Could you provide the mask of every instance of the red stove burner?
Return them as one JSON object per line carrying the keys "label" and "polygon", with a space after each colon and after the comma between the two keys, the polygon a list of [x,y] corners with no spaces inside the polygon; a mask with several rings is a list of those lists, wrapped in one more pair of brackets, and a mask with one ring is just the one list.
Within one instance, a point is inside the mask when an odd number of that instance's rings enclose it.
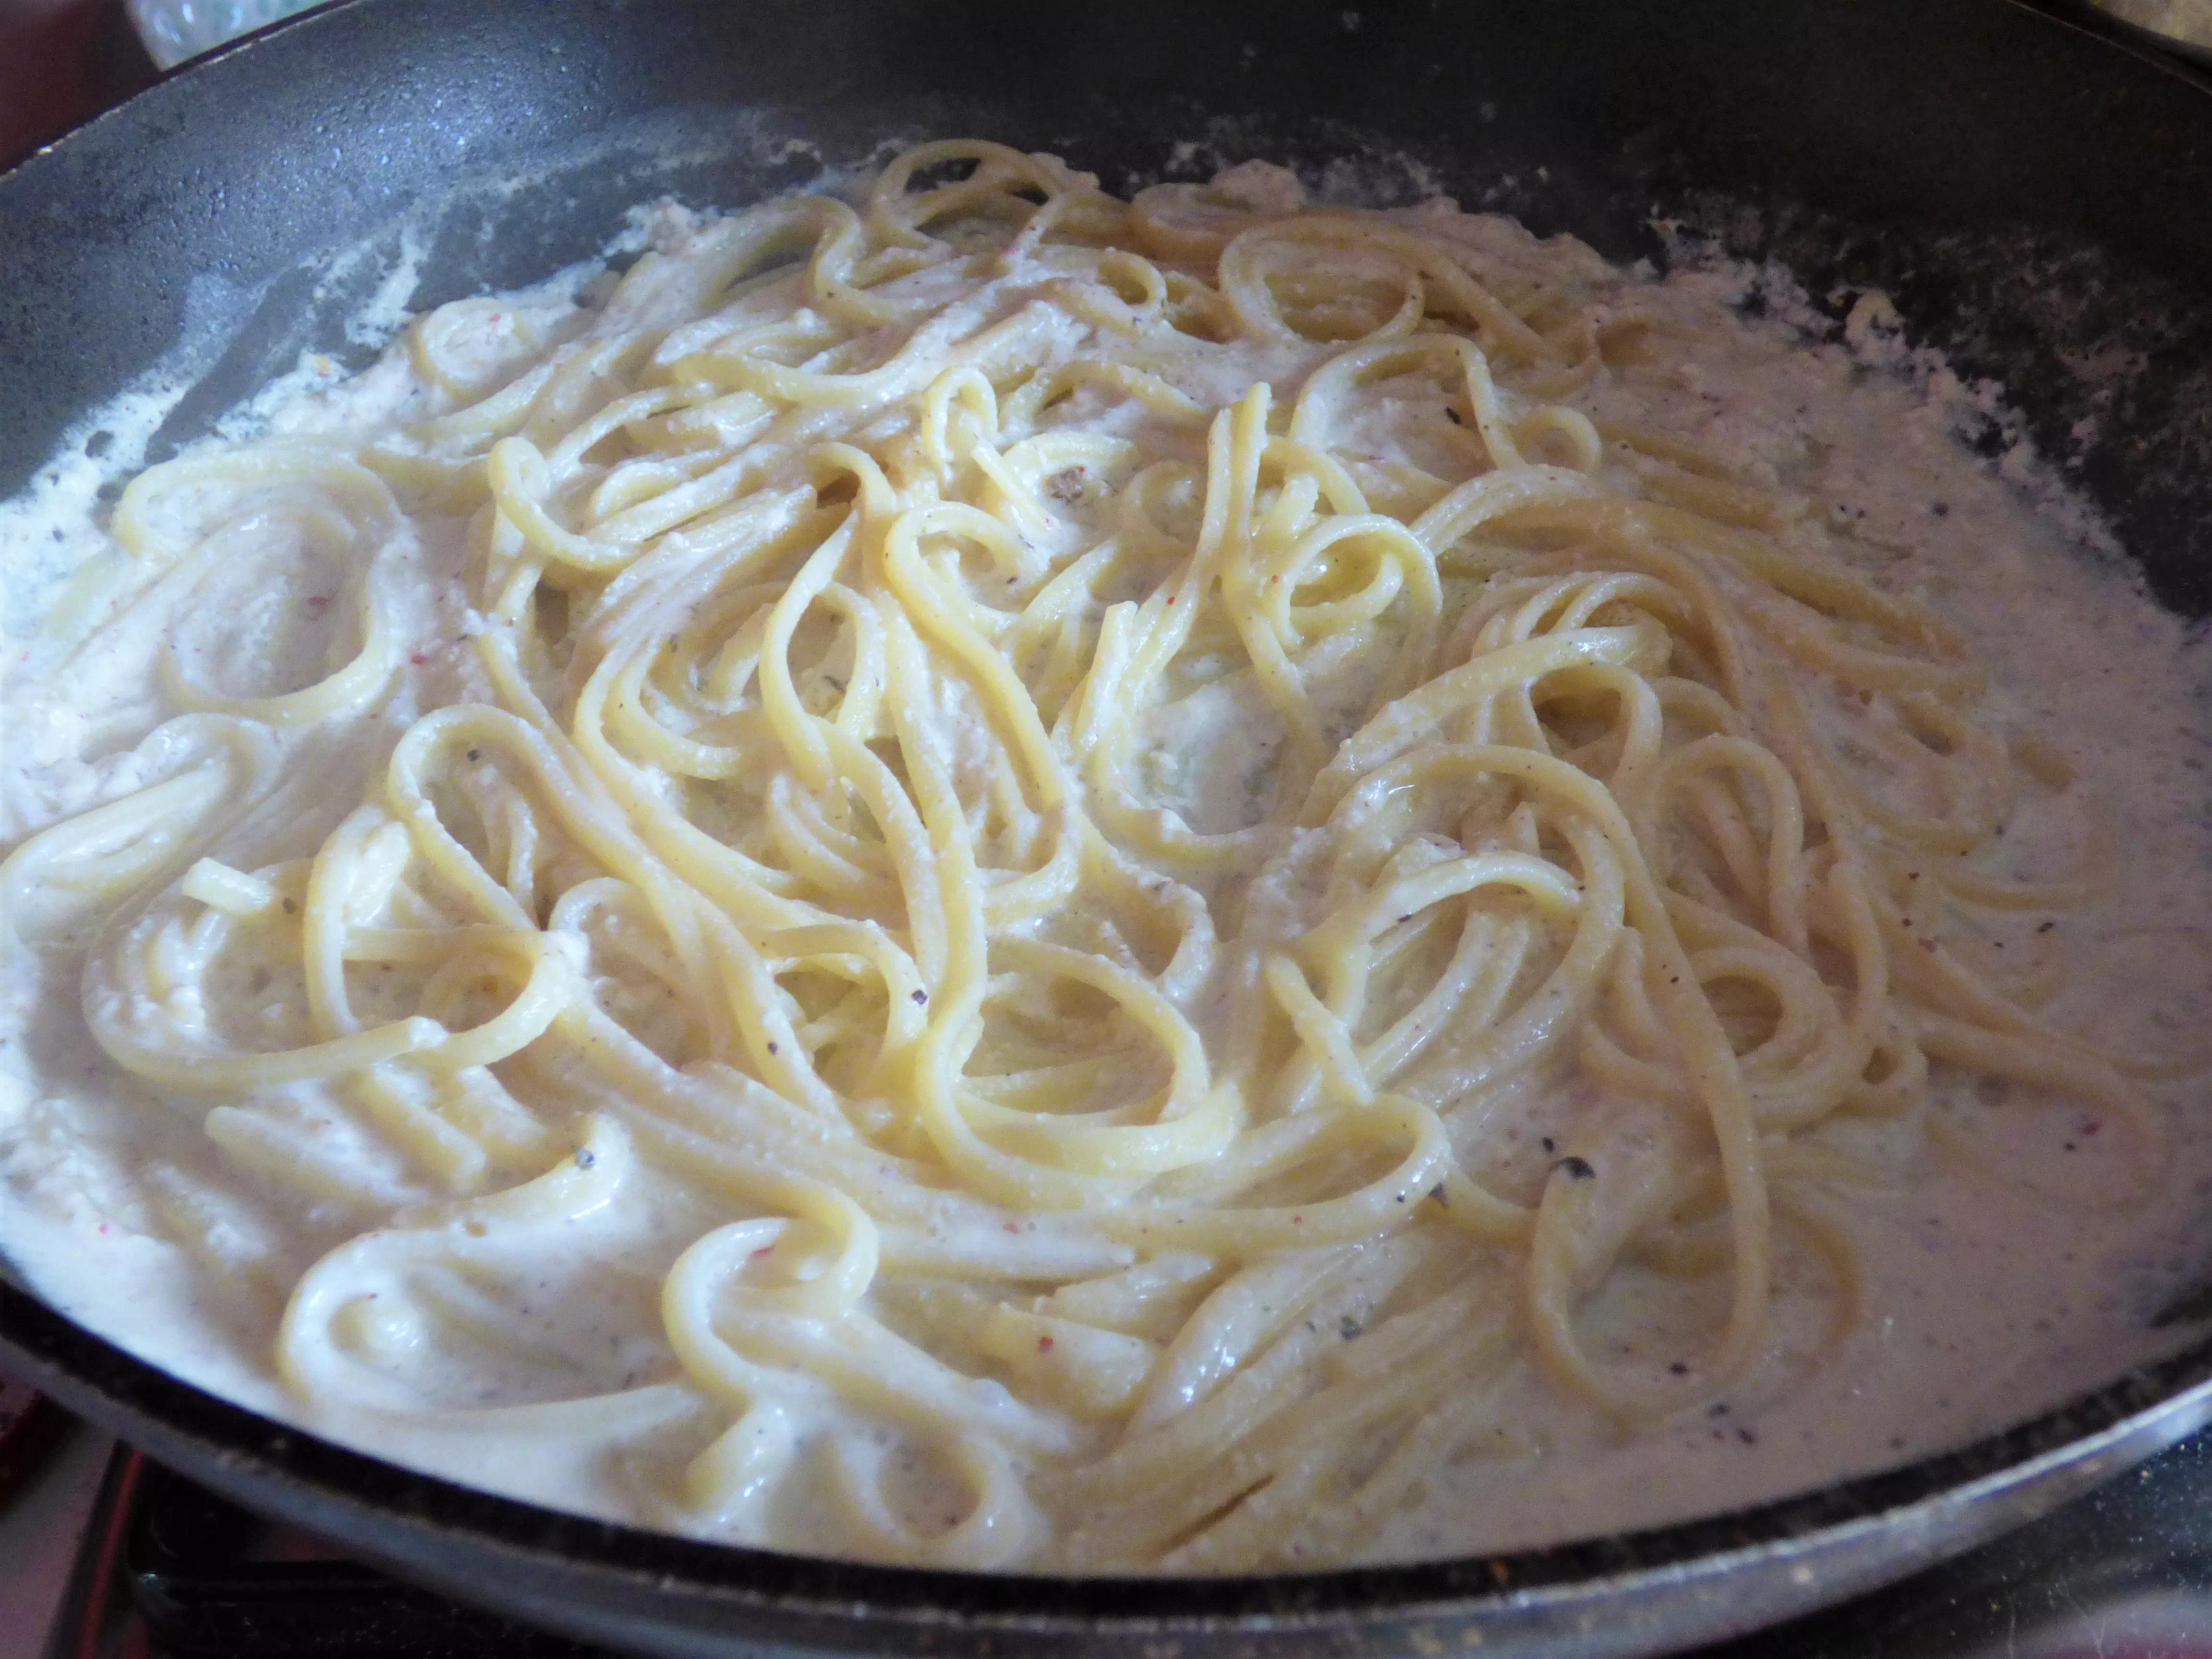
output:
{"label": "red stove burner", "polygon": [[56,1407],[27,1387],[0,1376],[0,1505],[4,1505],[40,1467],[62,1437],[68,1419]]}

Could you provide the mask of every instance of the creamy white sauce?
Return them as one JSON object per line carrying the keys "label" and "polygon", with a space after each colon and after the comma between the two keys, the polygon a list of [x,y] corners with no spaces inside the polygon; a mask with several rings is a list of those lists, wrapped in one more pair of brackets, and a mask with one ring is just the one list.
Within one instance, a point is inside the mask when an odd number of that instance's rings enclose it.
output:
{"label": "creamy white sauce", "polygon": [[[2152,603],[2079,505],[2024,451],[1994,469],[1969,456],[1956,434],[1990,402],[1926,355],[1905,351],[1883,301],[1864,301],[1838,343],[1814,343],[1779,320],[1747,324],[1729,311],[1757,275],[1735,268],[1689,271],[1662,285],[1623,284],[1582,252],[1537,245],[1506,222],[1418,214],[1506,265],[1575,260],[1613,311],[1644,311],[1696,344],[1670,368],[1620,374],[1581,400],[1593,413],[1668,432],[1779,486],[1829,503],[1852,556],[1880,585],[1923,599],[1969,635],[2011,714],[2066,754],[2116,835],[2109,890],[2055,931],[2031,915],[2002,946],[2025,955],[2062,950],[2082,968],[2052,1022],[2149,1048],[2195,1036],[2212,1015],[2212,873],[2204,769],[2212,747],[2203,643]],[[1420,1501],[1370,1541],[1368,1559],[1419,1558],[1599,1534],[1776,1497],[1955,1445],[2094,1386],[2191,1334],[2148,1322],[2203,1270],[2212,1197],[2212,1131],[2200,1087],[2167,1089],[2172,1147],[2152,1198],[2115,1204],[2116,1154],[2063,1103],[2008,1115],[2010,1178],[1919,1158],[1899,1188],[1854,1200],[1866,1315],[1832,1347],[1820,1340],[1836,1299],[1832,1270],[1784,1250],[1771,1361],[1704,1416],[1627,1435],[1519,1365],[1504,1383],[1511,1437],[1429,1476]],[[104,1059],[76,1013],[76,958],[10,948],[0,998],[0,1252],[55,1307],[190,1381],[277,1417],[304,1414],[270,1374],[276,1293],[357,1222],[336,1212],[276,1229],[199,1133],[195,1113],[154,1098]],[[90,489],[151,430],[145,409],[101,415],[125,438],[105,468],[78,461],[0,516],[7,588],[0,848],[161,775],[169,763],[139,743],[161,714],[155,665],[173,638],[246,692],[300,683],[328,647],[311,567],[133,610],[143,579],[102,535]],[[404,1323],[364,1334],[398,1379],[459,1410],[675,1381],[652,1299],[675,1254],[708,1224],[679,1189],[642,1178],[621,1202],[497,1265],[504,1292],[534,1322],[536,1358],[422,1351]],[[516,1458],[514,1443],[483,1425],[332,1409],[310,1425],[406,1463],[567,1507],[679,1526],[650,1453],[696,1443],[699,1428],[676,1392],[637,1402],[643,1432],[625,1457]],[[312,847],[418,711],[484,691],[459,601],[459,526],[429,520],[392,573],[407,657],[392,693],[293,799],[298,811],[252,849],[270,859]],[[1266,805],[1273,725],[1247,678],[1205,687],[1150,714],[1152,791],[1204,830],[1249,823]],[[272,434],[356,429],[404,419],[420,389],[398,355],[350,381],[260,401],[254,419]],[[171,1245],[137,1173],[159,1161],[232,1195],[237,1280],[214,1285]],[[1643,1359],[1714,1315],[1691,1293],[1626,1268],[1589,1316],[1594,1351]],[[488,373],[510,345],[513,319],[544,338],[574,323],[580,276],[486,310],[481,344]],[[1529,1160],[1561,1103],[1539,1097],[1481,1126],[1482,1150]],[[1225,404],[1259,376],[1292,382],[1324,354],[1253,350],[1200,394]],[[2059,811],[2023,818],[2026,868],[2070,854],[2080,830]],[[1378,454],[1407,440],[1387,385],[1371,390],[1363,415]],[[86,672],[57,684],[47,670],[100,624],[109,628]],[[394,1204],[428,1200],[395,1164],[380,1174]],[[1348,720],[1366,686],[1349,670],[1336,702]],[[679,243],[687,222],[668,211],[649,234]],[[1838,1126],[1833,1139],[1881,1141],[1880,1126]],[[918,1476],[909,1506],[925,1513],[938,1498]],[[234,1018],[251,1022],[257,988],[240,988]],[[809,1535],[801,1494],[782,1530]]]}

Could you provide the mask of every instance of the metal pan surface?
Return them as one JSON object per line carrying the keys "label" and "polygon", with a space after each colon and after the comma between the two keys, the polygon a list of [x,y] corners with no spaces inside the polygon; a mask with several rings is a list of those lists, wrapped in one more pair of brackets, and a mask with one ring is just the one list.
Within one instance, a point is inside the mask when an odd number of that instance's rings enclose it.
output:
{"label": "metal pan surface", "polygon": [[[2204,617],[2212,596],[2212,88],[2004,0],[1547,3],[1546,0],[1194,7],[1149,0],[1097,9],[865,0],[343,0],[203,61],[0,178],[0,496],[19,489],[105,398],[155,374],[191,384],[149,453],[156,460],[312,347],[358,360],[342,325],[412,245],[423,254],[416,307],[521,283],[600,249],[632,203],[665,193],[726,208],[769,195],[893,139],[970,132],[1064,154],[1118,187],[1192,165],[1179,142],[1314,167],[1351,156],[1371,190],[1407,198],[1433,189],[1583,238],[1615,259],[1659,255],[1655,215],[1698,226],[1742,256],[1783,259],[1817,296],[1880,287],[1964,373],[2003,380],[2045,453],[2065,455],[2169,606]],[[1866,1589],[2031,1517],[2188,1433],[2212,1415],[2212,1340],[2021,1428],[1929,1462],[1722,1518],[1497,1559],[1264,1578],[1073,1581],[905,1571],[738,1551],[550,1512],[404,1471],[233,1407],[136,1360],[0,1279],[0,1356],[28,1380],[208,1484],[457,1595],[641,1653],[1315,1654],[1464,1649],[1522,1654],[1648,1654],[1749,1629]]]}

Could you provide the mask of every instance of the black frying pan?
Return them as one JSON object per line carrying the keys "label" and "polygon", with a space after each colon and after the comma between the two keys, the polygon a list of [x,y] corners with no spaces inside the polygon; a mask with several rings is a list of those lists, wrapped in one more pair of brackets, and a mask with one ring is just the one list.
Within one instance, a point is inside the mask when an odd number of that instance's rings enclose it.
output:
{"label": "black frying pan", "polygon": [[[1179,139],[1309,167],[1376,145],[1414,158],[1463,204],[1513,210],[1540,232],[1570,228],[1618,259],[1656,253],[1655,211],[1715,231],[1736,253],[1785,259],[1820,296],[1878,285],[1965,373],[2002,377],[2046,453],[2069,457],[2167,603],[2199,617],[2212,611],[2212,94],[2205,83],[2003,0],[1351,1],[1066,6],[911,0],[344,0],[171,79],[0,179],[0,495],[25,483],[83,412],[157,366],[196,383],[155,442],[156,459],[312,346],[347,357],[341,319],[393,264],[405,217],[429,247],[416,306],[522,283],[599,249],[630,203],[660,193],[733,207],[898,137],[974,133],[1062,152],[1118,188],[1176,167]],[[0,1357],[67,1403],[209,1484],[459,1595],[641,1651],[684,1656],[802,1650],[872,1653],[1291,1654],[1451,1650],[1588,1655],[1651,1652],[1761,1625],[1872,1586],[2038,1514],[2189,1432],[2212,1413],[2212,1340],[2037,1421],[1945,1457],[1723,1518],[1518,1555],[1401,1568],[1210,1581],[1066,1581],[891,1570],[733,1550],[549,1512],[400,1470],[235,1409],[143,1365],[0,1279]],[[1385,166],[1370,185],[1412,197],[1413,173]],[[2168,1311],[2179,1327],[2212,1316],[2211,1294]]]}

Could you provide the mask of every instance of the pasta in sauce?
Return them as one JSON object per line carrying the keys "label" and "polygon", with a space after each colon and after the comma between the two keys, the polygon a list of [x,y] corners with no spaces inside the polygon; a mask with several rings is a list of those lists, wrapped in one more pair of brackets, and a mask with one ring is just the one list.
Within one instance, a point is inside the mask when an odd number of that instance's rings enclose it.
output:
{"label": "pasta in sauce", "polygon": [[[1936,1182],[2124,1235],[2176,1223],[2172,1084],[2200,1057],[2112,1038],[2062,982],[2107,880],[2081,781],[1844,505],[1712,443],[1680,315],[1576,245],[1450,212],[1310,208],[1288,175],[1259,165],[1117,201],[1054,159],[961,142],[902,155],[857,202],[801,196],[713,220],[666,209],[627,273],[433,311],[355,386],[142,473],[121,495],[70,653],[27,701],[1,875],[19,1054],[57,1006],[101,1056],[79,1101],[33,1073],[0,1109],[23,1261],[106,1323],[28,1231],[58,1188],[167,1261],[167,1291],[286,1415],[465,1478],[709,1536],[886,1560],[1015,1569],[1215,1572],[1494,1546],[1588,1522],[1541,1492],[1735,1421],[1866,1360],[1880,1233]],[[1780,1463],[1762,1463],[1626,1507],[1644,1520],[1785,1488]],[[2150,1005],[2203,1012],[2202,900]],[[1712,337],[1746,357],[1806,355],[1705,302]],[[1810,1467],[1866,1467],[1895,1424],[1875,1411]]]}

